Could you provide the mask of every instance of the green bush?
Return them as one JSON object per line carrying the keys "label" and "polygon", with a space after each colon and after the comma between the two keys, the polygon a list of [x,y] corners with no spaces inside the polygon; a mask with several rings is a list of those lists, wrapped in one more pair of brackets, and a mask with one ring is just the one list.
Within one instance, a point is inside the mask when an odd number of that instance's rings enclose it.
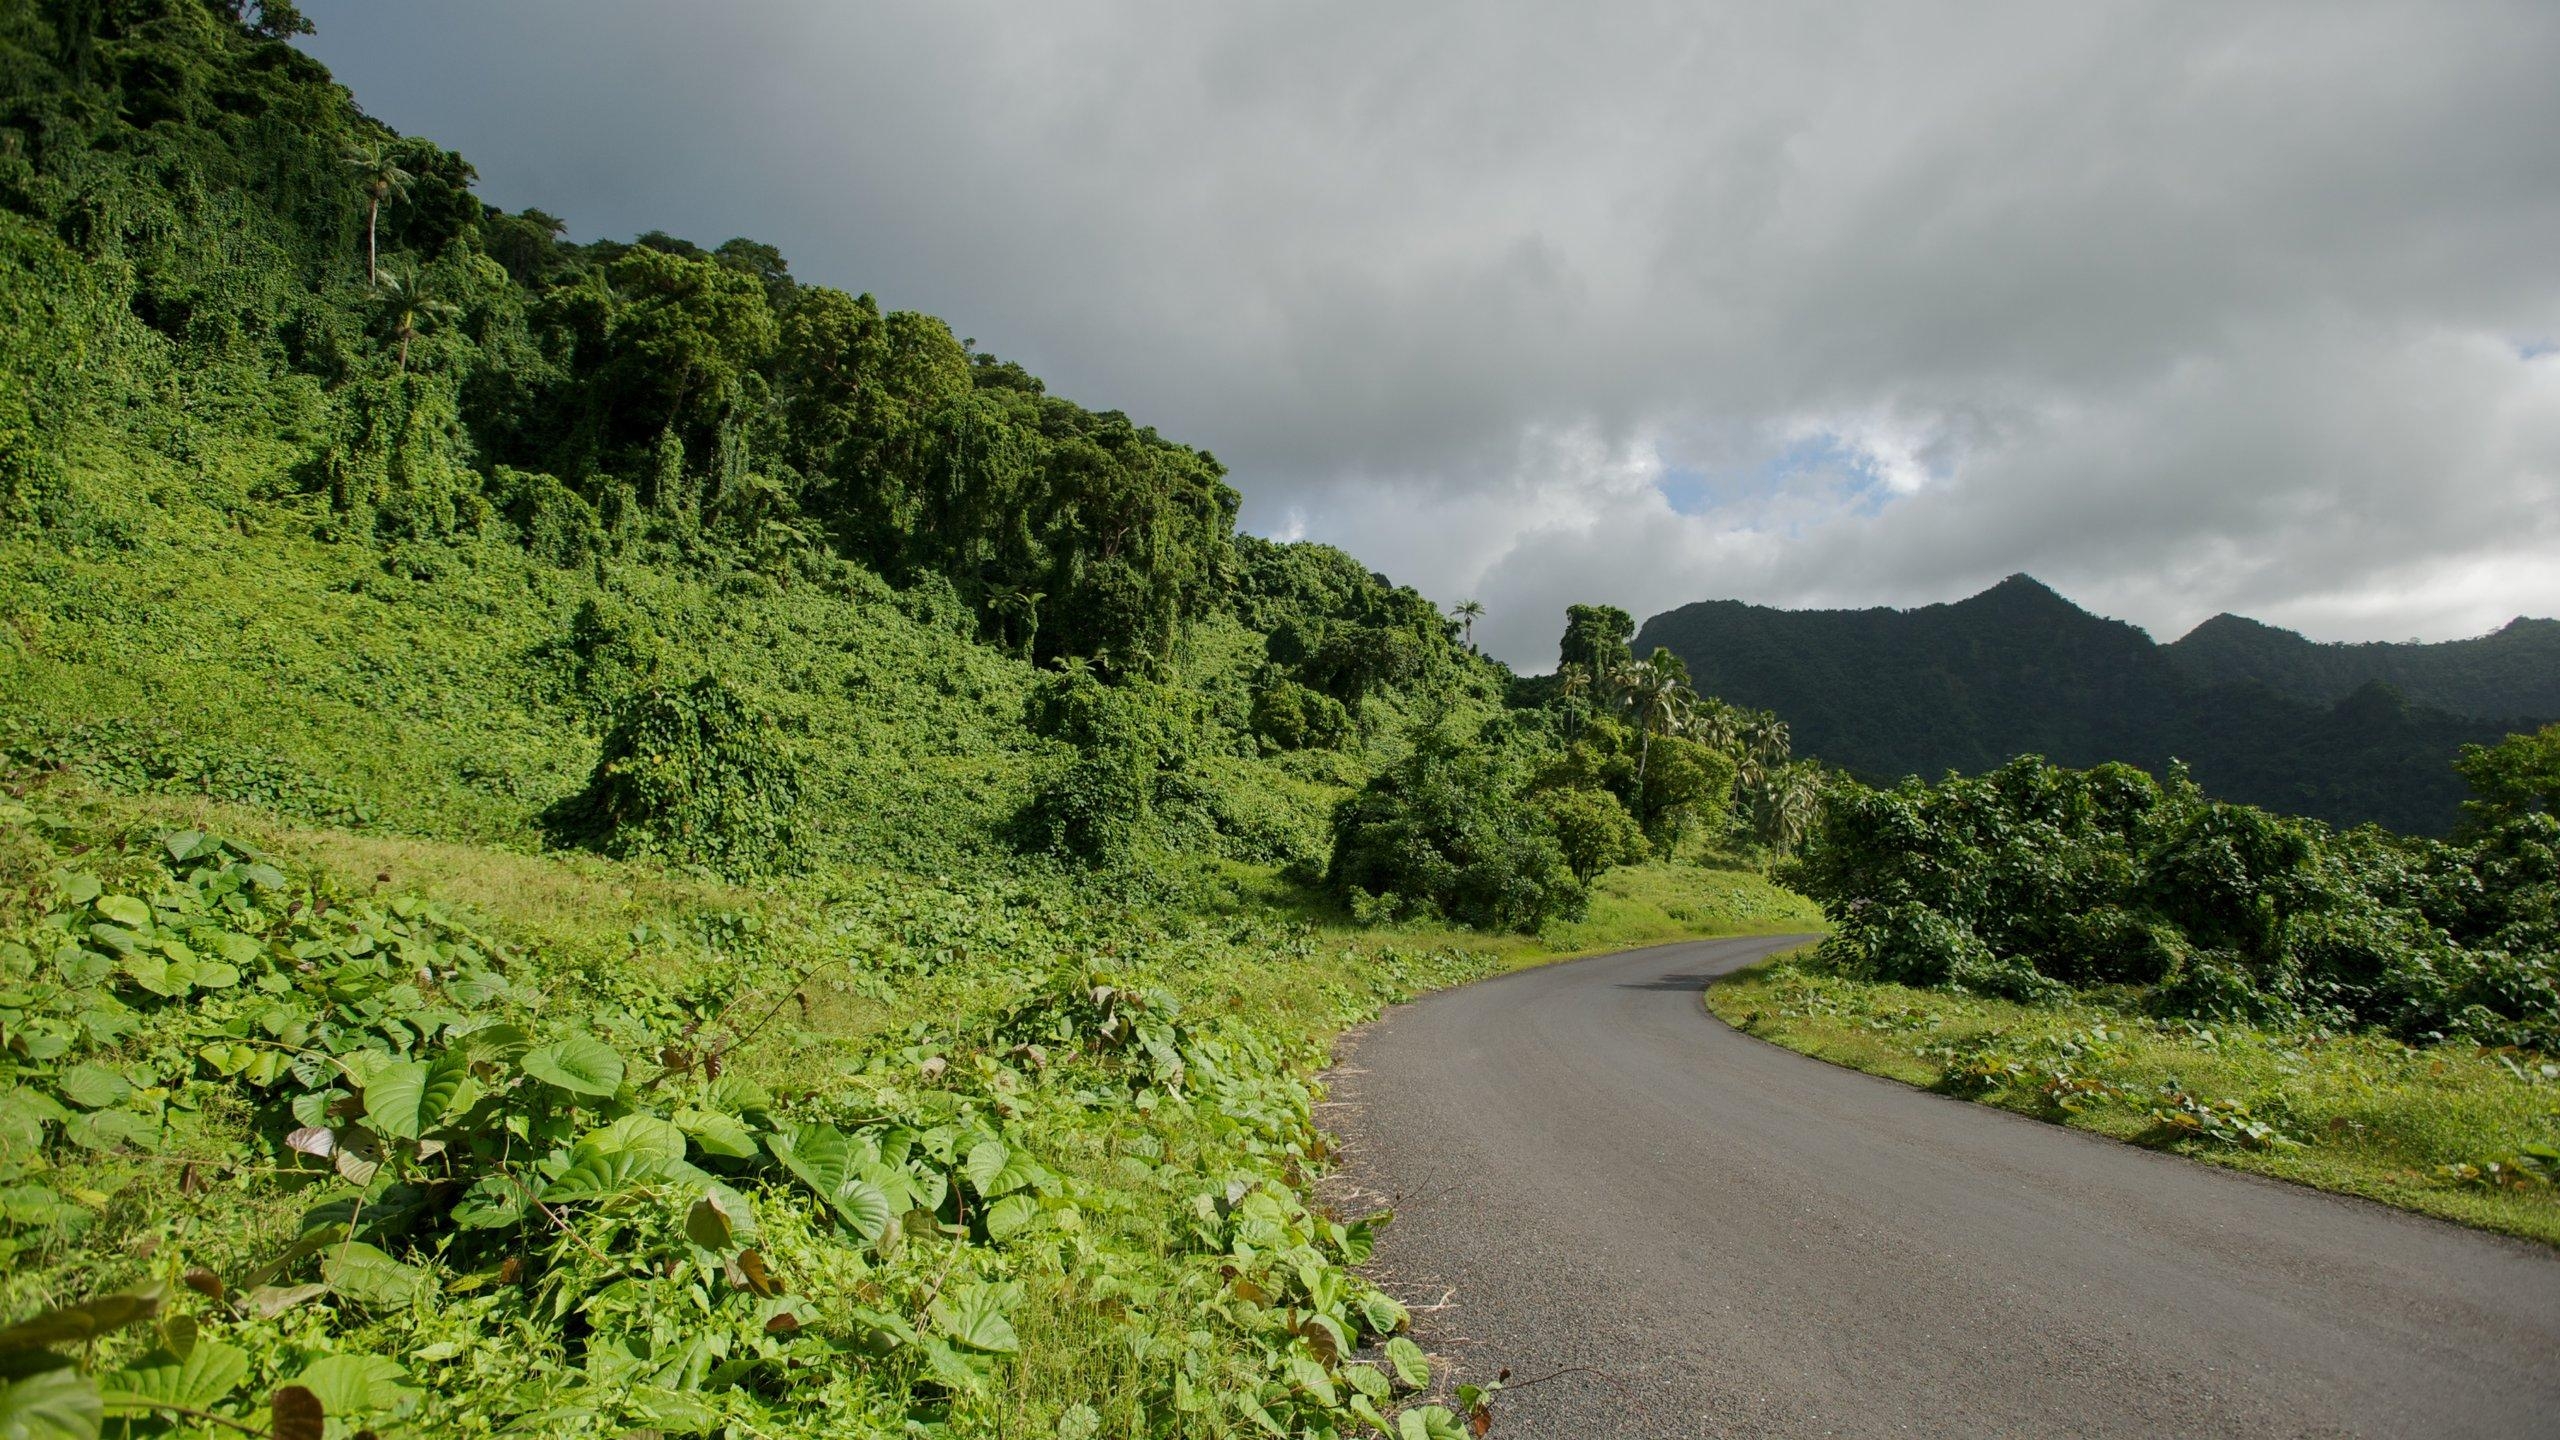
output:
{"label": "green bush", "polygon": [[2537,737],[2466,757],[2465,769],[2488,787],[2466,844],[2396,836],[2370,827],[2350,832],[2206,799],[2180,775],[2164,786],[2123,765],[2073,772],[2028,756],[1988,775],[1877,791],[1846,784],[1832,793],[1810,846],[1788,873],[1839,925],[1834,956],[1855,972],[1917,985],[1949,985],[2027,1000],[2061,985],[2144,987],[2155,1012],[2275,1025],[2310,1022],[2377,1026],[2414,1041],[2460,1035],[2486,1043],[2553,1047],[2560,1033],[2560,822],[2513,797],[2530,789],[2506,778],[2531,768]]}
{"label": "green bush", "polygon": [[1479,929],[1534,931],[1549,920],[1578,917],[1587,903],[1588,887],[1576,877],[1545,815],[1522,798],[1520,779],[1491,747],[1460,745],[1433,731],[1424,735],[1410,756],[1381,773],[1336,809],[1327,887],[1359,911],[1388,909],[1402,915],[1439,915]]}
{"label": "green bush", "polygon": [[647,856],[738,877],[791,868],[800,845],[802,768],[773,720],[716,678],[707,675],[686,686],[648,688],[621,707],[586,789],[557,806],[549,819],[556,835],[618,857]]}
{"label": "green bush", "polygon": [[1249,720],[1252,733],[1277,751],[1337,748],[1355,732],[1350,713],[1340,701],[1292,681],[1282,680],[1255,693]]}

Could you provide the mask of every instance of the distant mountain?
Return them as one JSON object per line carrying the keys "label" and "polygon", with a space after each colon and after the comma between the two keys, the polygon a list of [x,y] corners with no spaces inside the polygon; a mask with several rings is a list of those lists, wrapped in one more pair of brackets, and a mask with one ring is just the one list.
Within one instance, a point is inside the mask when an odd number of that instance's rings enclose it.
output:
{"label": "distant mountain", "polygon": [[2560,620],[2517,618],[2489,636],[2442,643],[2316,643],[2294,632],[2226,613],[2210,619],[2162,651],[2191,682],[2208,685],[2254,680],[2292,698],[2331,705],[2365,685],[2378,681],[2393,686],[2415,704],[2484,719],[2560,715]]}
{"label": "distant mountain", "polygon": [[[2160,646],[2138,627],[2089,614],[2032,578],[2019,574],[1964,601],[1909,610],[1788,611],[1723,600],[1695,603],[1651,618],[1636,637],[1638,654],[1665,645],[1687,663],[1700,691],[1774,711],[1789,722],[1797,748],[1871,780],[1989,769],[2025,752],[2077,766],[2121,759],[2157,771],[2180,758],[2213,794],[2346,825],[2372,821],[2412,833],[2443,833],[2454,821],[2465,789],[2448,764],[2464,742],[2492,742],[2536,716],[2560,715],[2553,671],[2523,662],[2552,621],[2521,621],[2495,636],[2447,645],[2327,646],[2230,616],[2172,646]],[[2436,703],[2414,704],[2404,683]]]}

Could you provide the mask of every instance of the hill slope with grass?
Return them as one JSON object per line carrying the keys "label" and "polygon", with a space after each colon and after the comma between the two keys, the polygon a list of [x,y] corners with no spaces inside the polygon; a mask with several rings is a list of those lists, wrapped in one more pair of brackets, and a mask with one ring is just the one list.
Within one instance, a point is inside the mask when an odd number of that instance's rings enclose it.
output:
{"label": "hill slope with grass", "polygon": [[1486,1401],[1412,1347],[1400,1305],[1358,1276],[1371,1224],[1314,1208],[1316,1072],[1332,1034],[1398,997],[1564,953],[1813,919],[1758,869],[1742,767],[1786,758],[1672,736],[1620,694],[1533,706],[1424,599],[1335,550],[1240,537],[1223,466],[1119,413],[1087,411],[929,318],[803,280],[753,240],[566,243],[552,217],[483,205],[464,159],[375,123],[302,52],[291,5],[110,0],[0,10],[0,1102],[0,1411],[45,1433],[988,1435],[1443,1433]]}

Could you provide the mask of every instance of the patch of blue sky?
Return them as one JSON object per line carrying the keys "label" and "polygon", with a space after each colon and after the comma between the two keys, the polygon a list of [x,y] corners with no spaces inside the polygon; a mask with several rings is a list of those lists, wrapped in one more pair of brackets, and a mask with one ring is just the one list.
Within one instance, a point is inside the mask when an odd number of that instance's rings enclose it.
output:
{"label": "patch of blue sky", "polygon": [[1861,515],[1875,515],[1896,495],[1872,457],[1828,431],[1796,438],[1750,467],[1715,471],[1667,464],[1655,486],[1676,513],[1695,516],[1738,507],[1755,510],[1783,494],[1831,496],[1842,510]]}
{"label": "patch of blue sky", "polygon": [[2530,361],[2554,354],[2560,354],[2560,341],[2545,338],[2519,342],[2517,348],[2520,358]]}

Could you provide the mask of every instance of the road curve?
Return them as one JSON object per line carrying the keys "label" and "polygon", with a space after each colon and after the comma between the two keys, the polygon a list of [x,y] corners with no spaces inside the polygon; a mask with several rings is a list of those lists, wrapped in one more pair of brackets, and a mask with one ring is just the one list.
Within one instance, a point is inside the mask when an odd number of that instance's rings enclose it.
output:
{"label": "road curve", "polygon": [[2518,1242],[2153,1153],[1834,1067],[1740,1035],[1703,1010],[1704,984],[1792,942],[1744,938],[1667,946],[1517,973],[1403,1005],[1345,1042],[1326,1116],[1345,1143],[1344,1196],[1395,1204],[1372,1274],[1420,1309],[1417,1338],[1475,1375],[1508,1366],[1517,1382],[1568,1372],[1501,1399],[1494,1434],[1517,1437],[1874,1436],[2548,1436],[2560,1434],[2560,1256]]}

